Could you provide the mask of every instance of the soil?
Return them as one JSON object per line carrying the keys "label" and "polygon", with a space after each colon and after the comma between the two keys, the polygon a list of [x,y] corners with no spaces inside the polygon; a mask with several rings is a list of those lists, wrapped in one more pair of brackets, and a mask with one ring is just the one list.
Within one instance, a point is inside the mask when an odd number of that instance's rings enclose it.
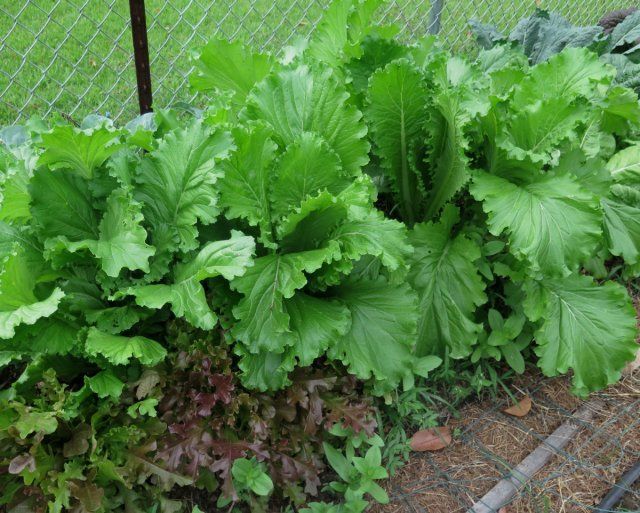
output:
{"label": "soil", "polygon": [[[501,413],[512,402],[507,395],[499,401],[486,401],[463,406],[458,417],[448,424],[457,435],[452,445],[440,451],[431,453],[414,453],[409,462],[392,478],[387,487],[392,504],[373,507],[373,512],[463,513],[482,496],[572,414],[583,402],[570,393],[570,380],[566,378],[548,379],[535,372],[526,375],[513,384],[512,389],[517,396],[530,395],[534,406],[526,416],[518,418]],[[596,511],[595,507],[623,473],[640,458],[640,369],[635,369],[614,386],[591,397],[599,399],[600,405],[594,410],[592,422],[586,423],[571,442],[542,469],[512,503],[501,509],[499,513],[583,513]],[[640,493],[637,487],[627,494],[623,503],[627,511],[640,511]]]}

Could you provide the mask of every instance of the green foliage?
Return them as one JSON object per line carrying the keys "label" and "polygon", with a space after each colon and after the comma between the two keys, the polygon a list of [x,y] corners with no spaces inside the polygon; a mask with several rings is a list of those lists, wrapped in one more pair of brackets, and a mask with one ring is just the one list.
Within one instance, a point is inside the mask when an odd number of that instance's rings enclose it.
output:
{"label": "green foliage", "polygon": [[[499,45],[519,46],[532,64],[542,63],[566,49],[582,47],[588,48],[600,55],[602,61],[614,66],[617,72],[615,82],[640,92],[640,66],[638,62],[640,58],[638,42],[640,38],[640,12],[634,9],[609,13],[615,17],[605,15],[596,26],[575,26],[558,14],[539,9],[532,15],[520,20],[509,35],[502,34],[494,25],[480,23],[476,20],[471,20],[469,24],[477,39],[478,44],[486,49]],[[548,97],[552,97],[551,89]],[[623,14],[622,19],[617,16]]]}
{"label": "green foliage", "polygon": [[[635,94],[612,84],[616,71],[584,48],[569,48],[530,68],[515,48],[500,46],[481,52],[475,63],[449,56],[428,38],[371,75],[368,100],[379,104],[364,111],[389,189],[380,188],[386,212],[393,217],[400,217],[412,228],[408,237],[415,251],[409,258],[409,282],[418,294],[417,355],[505,361],[514,371],[524,372],[527,349],[535,341],[539,364],[547,376],[572,370],[575,393],[584,394],[615,381],[636,349],[633,311],[629,295],[612,284],[576,284],[586,266],[618,256],[625,259],[627,276],[637,273],[637,233],[633,208],[637,205],[635,146],[626,147],[640,126],[640,112]],[[408,125],[394,131],[387,128],[399,98],[381,96],[379,79],[400,69],[429,94],[411,97],[411,112],[429,113],[421,126]],[[399,181],[397,172],[410,168],[411,180]],[[412,148],[401,160],[395,152],[402,148]],[[609,326],[608,332],[594,330],[593,326]],[[604,346],[613,350],[607,358],[601,352]],[[386,91],[402,90],[387,84]]]}
{"label": "green foliage", "polygon": [[344,496],[345,502],[340,504],[310,503],[308,509],[302,510],[308,513],[324,512],[349,513],[361,513],[366,509],[368,502],[362,498],[369,495],[379,503],[384,504],[388,503],[389,499],[385,491],[376,481],[388,477],[387,471],[382,465],[381,452],[382,440],[379,436],[369,437],[363,432],[357,434],[336,424],[330,432],[341,440],[341,444],[346,448],[344,453],[328,443],[324,442],[324,452],[332,469],[341,480],[329,483],[328,487]]}
{"label": "green foliage", "polygon": [[[246,502],[252,511],[269,511],[275,501],[309,512],[362,512],[370,500],[389,501],[378,481],[388,476],[382,459],[393,469],[406,446],[406,430],[431,425],[438,396],[423,377],[447,384],[450,406],[483,389],[502,386],[500,373],[522,372],[535,361],[548,376],[572,371],[575,392],[585,394],[613,382],[637,350],[635,320],[629,296],[622,286],[602,280],[613,262],[627,278],[640,274],[640,109],[635,92],[615,83],[621,74],[585,46],[586,34],[542,12],[518,26],[509,43],[492,29],[481,34],[487,46],[473,62],[447,54],[433,37],[406,46],[392,39],[396,31],[371,24],[378,0],[335,1],[314,35],[274,56],[255,52],[237,42],[212,41],[195,55],[192,89],[215,98],[207,108],[157,112],[134,120],[121,130],[97,115],[80,125],[34,123],[9,131],[0,150],[0,407],[0,506],[50,511],[178,511],[181,488],[197,487],[224,507]],[[635,24],[626,20],[607,37],[592,43],[598,53],[634,50]],[[382,396],[394,425],[386,431],[387,449],[375,432],[375,413],[371,396]],[[335,502],[315,502],[322,480],[330,483],[322,492],[338,495]]]}
{"label": "green foliage", "polygon": [[273,490],[273,484],[270,478],[258,464],[255,460],[248,460],[245,458],[239,458],[234,461],[232,468],[232,473],[236,489],[248,489],[257,495],[264,496],[268,495]]}

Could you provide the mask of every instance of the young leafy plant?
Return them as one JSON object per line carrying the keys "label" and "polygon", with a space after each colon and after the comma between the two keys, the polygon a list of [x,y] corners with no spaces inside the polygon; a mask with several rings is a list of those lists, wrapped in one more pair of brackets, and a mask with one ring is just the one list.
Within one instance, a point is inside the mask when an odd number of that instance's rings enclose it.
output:
{"label": "young leafy plant", "polygon": [[[223,175],[219,178],[220,204],[227,218],[235,221],[237,228],[254,235],[258,243],[255,264],[245,274],[231,281],[231,288],[242,295],[229,316],[235,318],[229,334],[239,342],[236,348],[245,385],[262,390],[275,389],[287,385],[287,374],[297,365],[306,366],[322,355],[343,363],[351,373],[362,379],[372,379],[378,393],[390,390],[402,382],[411,387],[414,372],[424,375],[439,362],[436,358],[417,359],[414,354],[417,307],[415,294],[406,283],[407,259],[412,252],[403,223],[384,217],[374,206],[376,194],[372,179],[361,170],[368,163],[370,146],[362,114],[348,92],[340,65],[353,56],[361,55],[360,42],[370,28],[366,22],[377,2],[342,2],[334,3],[306,48],[291,49],[292,54],[280,61],[268,55],[252,53],[248,48],[223,41],[212,41],[199,53],[191,83],[196,90],[214,93],[229,100],[222,108],[225,118],[239,120],[231,133],[236,147],[222,166]],[[245,64],[242,73],[219,62],[226,54]],[[211,116],[221,116],[218,108]]]}
{"label": "young leafy plant", "polygon": [[[475,63],[449,56],[429,38],[372,73],[365,99],[365,115],[384,176],[390,185],[388,214],[403,217],[412,227],[409,237],[415,252],[409,257],[409,281],[418,294],[419,308],[417,351],[419,355],[505,359],[519,373],[524,369],[522,352],[535,338],[539,365],[548,376],[573,370],[574,390],[581,395],[615,381],[626,361],[631,360],[637,348],[634,310],[625,289],[614,283],[599,284],[601,272],[590,278],[583,271],[601,269],[612,256],[624,258],[629,273],[634,273],[638,262],[634,249],[640,245],[635,221],[638,205],[633,198],[636,182],[627,172],[634,146],[624,149],[640,124],[640,110],[635,92],[613,84],[616,71],[586,49],[570,48],[531,68],[518,50],[503,46],[481,52]],[[420,101],[402,91],[408,79],[430,93]],[[421,126],[403,113],[427,112]],[[398,160],[397,149],[412,148]]]}

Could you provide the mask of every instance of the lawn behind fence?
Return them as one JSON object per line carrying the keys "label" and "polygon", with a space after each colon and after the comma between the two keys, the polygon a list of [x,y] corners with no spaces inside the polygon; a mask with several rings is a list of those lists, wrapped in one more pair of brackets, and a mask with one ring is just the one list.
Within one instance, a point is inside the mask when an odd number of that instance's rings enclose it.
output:
{"label": "lawn behind fence", "polygon": [[[104,114],[123,122],[136,115],[137,103],[128,7],[124,0],[6,0],[0,6],[0,126],[25,121],[32,115],[45,116],[57,111],[78,120],[90,113]],[[257,47],[276,51],[298,36],[307,35],[321,16],[328,0],[147,0],[147,19],[155,104],[160,107],[191,99],[186,78],[190,68],[189,53],[212,37],[239,38]],[[443,37],[456,48],[471,48],[467,20],[474,17],[486,22],[494,22],[502,29],[512,27],[520,17],[531,14],[537,5],[560,13],[579,24],[595,23],[604,12],[628,5],[620,0],[445,0],[441,18]],[[430,21],[430,0],[397,0],[381,8],[381,21],[397,23],[402,29],[402,38],[416,38],[428,32]]]}

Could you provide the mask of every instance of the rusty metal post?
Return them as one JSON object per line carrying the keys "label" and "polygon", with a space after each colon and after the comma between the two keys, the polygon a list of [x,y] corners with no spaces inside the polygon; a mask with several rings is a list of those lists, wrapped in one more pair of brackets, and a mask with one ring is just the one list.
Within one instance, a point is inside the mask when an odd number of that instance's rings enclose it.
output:
{"label": "rusty metal post", "polygon": [[140,113],[144,114],[152,111],[152,94],[147,34],[145,9],[144,0],[129,0],[134,54]]}

